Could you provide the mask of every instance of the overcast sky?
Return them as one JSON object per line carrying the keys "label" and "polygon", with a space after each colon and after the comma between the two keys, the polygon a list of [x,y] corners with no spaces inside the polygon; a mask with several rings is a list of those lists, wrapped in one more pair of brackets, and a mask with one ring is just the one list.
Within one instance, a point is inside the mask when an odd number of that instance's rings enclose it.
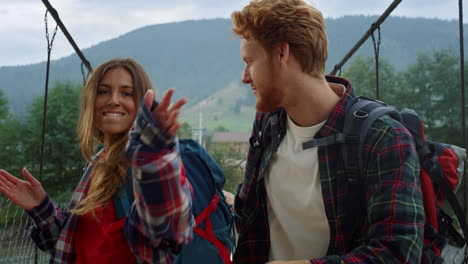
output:
{"label": "overcast sky", "polygon": [[[79,47],[83,49],[141,27],[149,25],[194,19],[213,18],[229,18],[231,12],[242,8],[250,0],[144,0],[49,0],[59,14],[61,19]],[[46,9],[41,0],[0,0],[0,66],[29,64],[44,61],[47,57],[47,47],[45,35],[44,16]],[[381,15],[394,0],[307,0],[307,2],[321,10],[325,17],[337,17],[352,14]],[[423,17],[450,20],[458,19],[458,0],[403,0],[392,15],[411,17]],[[74,52],[71,46],[59,29],[54,44],[52,59],[56,59],[69,55]],[[55,24],[53,18],[49,14],[49,27],[51,32]],[[464,23],[468,21],[466,13]],[[363,33],[369,28],[362,28]]]}

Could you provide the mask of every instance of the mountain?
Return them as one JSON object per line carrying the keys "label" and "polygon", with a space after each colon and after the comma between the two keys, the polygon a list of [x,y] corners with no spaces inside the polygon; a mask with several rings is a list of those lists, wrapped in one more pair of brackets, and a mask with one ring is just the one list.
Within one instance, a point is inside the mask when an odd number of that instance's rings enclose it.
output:
{"label": "mountain", "polygon": [[[170,87],[176,87],[175,97],[184,96],[190,98],[186,109],[197,109],[196,104],[215,96],[227,96],[230,98],[214,99],[215,102],[227,100],[216,107],[224,108],[228,101],[238,113],[244,113],[242,99],[251,100],[244,90],[250,90],[240,83],[243,64],[239,56],[239,40],[231,32],[232,25],[230,19],[211,19],[154,25],[141,28],[83,50],[84,55],[94,67],[113,57],[132,57],[141,63],[147,71],[160,94]],[[458,22],[433,19],[420,19],[397,17],[389,17],[381,27],[381,41],[380,56],[401,70],[411,63],[420,52],[431,52],[445,48],[458,49]],[[0,89],[6,91],[12,112],[20,116],[25,114],[28,105],[35,96],[43,96],[46,64],[42,62],[31,65],[0,67]],[[377,16],[346,16],[341,18],[326,20],[329,39],[329,56],[327,67],[327,73],[339,62],[376,20]],[[59,81],[83,82],[79,58],[74,54],[51,62],[50,86]],[[372,40],[368,40],[357,53],[366,56],[373,56]],[[194,114],[186,118],[193,126],[199,118]],[[221,113],[216,116],[210,116],[212,120],[227,118]],[[232,87],[243,87],[236,90]],[[249,115],[253,110],[247,110]]]}

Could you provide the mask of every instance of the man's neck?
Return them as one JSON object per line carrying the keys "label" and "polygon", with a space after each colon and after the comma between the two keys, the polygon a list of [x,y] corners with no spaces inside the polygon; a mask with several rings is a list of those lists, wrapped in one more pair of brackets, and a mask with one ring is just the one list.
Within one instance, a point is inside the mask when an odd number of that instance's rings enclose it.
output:
{"label": "man's neck", "polygon": [[324,77],[316,78],[309,75],[303,75],[302,78],[298,78],[293,82],[291,87],[287,89],[288,93],[285,97],[284,106],[283,106],[288,115],[298,126],[305,127],[316,125],[326,120],[331,113],[332,113],[344,90],[342,85],[333,84],[329,84]]}

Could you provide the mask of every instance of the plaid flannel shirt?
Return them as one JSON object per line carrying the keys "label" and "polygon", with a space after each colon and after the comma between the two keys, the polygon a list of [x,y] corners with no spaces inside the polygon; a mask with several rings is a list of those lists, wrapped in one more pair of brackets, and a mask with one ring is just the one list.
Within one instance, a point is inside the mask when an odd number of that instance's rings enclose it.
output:
{"label": "plaid flannel shirt", "polygon": [[[419,181],[419,163],[412,138],[408,131],[399,123],[387,116],[383,116],[372,125],[363,147],[363,155],[368,157],[363,185],[365,209],[362,215],[357,216],[362,225],[349,224],[350,216],[355,217],[349,209],[350,201],[359,201],[354,197],[350,197],[350,189],[341,151],[341,143],[318,148],[320,181],[325,209],[330,229],[330,241],[326,256],[316,259],[311,259],[310,263],[419,263],[423,244],[424,212],[421,189]],[[264,173],[273,152],[272,144],[265,146],[262,155],[257,155],[254,147],[250,146],[244,180],[239,187],[235,198],[236,222],[239,238],[234,258],[234,263],[266,263],[269,259],[270,241],[264,181]],[[351,85],[347,80],[337,77],[327,76],[327,81],[342,84],[347,88],[340,100],[315,138],[321,138],[340,133],[343,129],[346,103],[354,96]],[[280,109],[280,131],[270,131],[274,135],[284,136],[285,113]],[[264,114],[257,113],[252,135],[253,139],[262,122]]]}
{"label": "plaid flannel shirt", "polygon": [[[180,158],[177,137],[170,137],[161,131],[143,101],[139,112],[129,136],[129,141],[127,145],[127,156],[132,166],[132,181],[135,200],[131,208],[124,226],[124,232],[131,250],[136,256],[138,263],[172,263],[174,258],[169,241],[177,243],[186,243],[191,240],[194,221],[191,210],[192,204],[191,187],[183,172],[183,166]],[[31,229],[31,237],[41,250],[51,252],[50,263],[73,263],[75,258],[74,233],[77,222],[79,216],[61,210],[48,196],[42,203],[32,210],[27,212],[32,219],[34,224]],[[74,208],[85,196],[89,187],[93,167],[89,165],[73,193],[68,208]]]}

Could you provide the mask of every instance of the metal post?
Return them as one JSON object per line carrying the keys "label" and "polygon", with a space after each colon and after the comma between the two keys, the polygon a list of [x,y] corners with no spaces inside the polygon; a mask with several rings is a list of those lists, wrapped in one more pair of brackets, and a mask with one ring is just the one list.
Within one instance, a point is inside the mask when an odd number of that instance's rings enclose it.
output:
{"label": "metal post", "polygon": [[[460,78],[461,100],[461,112],[462,118],[461,122],[462,138],[462,143],[464,148],[467,149],[466,143],[465,112],[465,90],[464,92],[465,87],[464,82],[465,82],[464,77],[464,37],[463,12],[463,0],[459,0],[459,28],[460,50]],[[464,212],[466,217],[468,209],[467,203],[468,187],[468,180],[466,177],[466,163],[465,165],[463,178],[464,180]],[[466,255],[466,250],[465,253]]]}

